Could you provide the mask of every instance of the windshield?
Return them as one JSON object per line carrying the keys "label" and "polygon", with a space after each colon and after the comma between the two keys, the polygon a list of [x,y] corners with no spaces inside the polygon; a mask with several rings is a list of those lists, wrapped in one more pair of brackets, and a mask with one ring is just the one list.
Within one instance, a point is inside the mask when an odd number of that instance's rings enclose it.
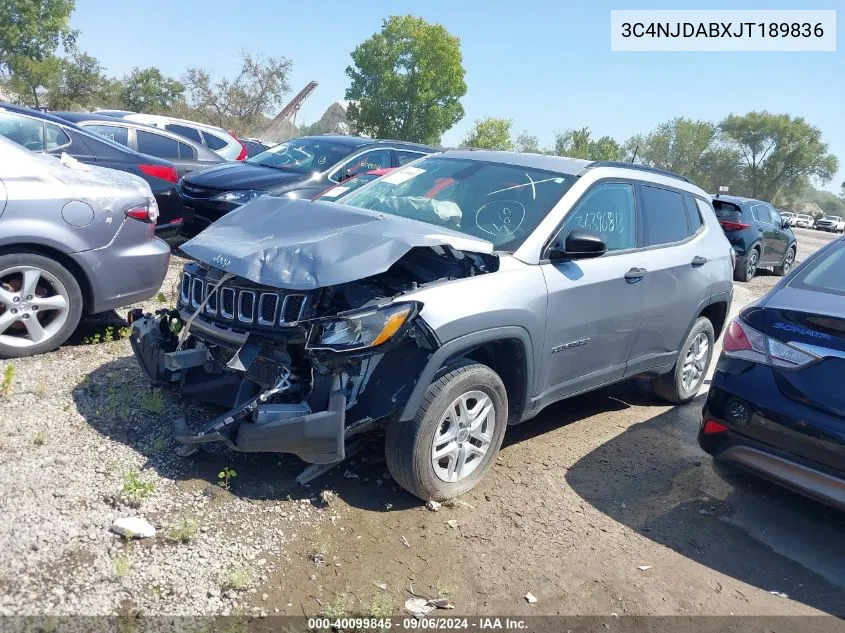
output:
{"label": "windshield", "polygon": [[294,139],[270,148],[247,159],[247,163],[254,164],[301,173],[322,172],[332,167],[354,150],[355,146],[318,139],[311,138],[307,139]]}
{"label": "windshield", "polygon": [[465,159],[441,157],[429,157],[397,170],[343,198],[343,204],[414,219],[457,231],[492,242],[498,251],[512,251],[519,247],[575,181],[576,176],[505,164]]}
{"label": "windshield", "polygon": [[824,216],[824,220],[837,222],[841,220],[840,216],[836,216],[828,215],[829,216]]}

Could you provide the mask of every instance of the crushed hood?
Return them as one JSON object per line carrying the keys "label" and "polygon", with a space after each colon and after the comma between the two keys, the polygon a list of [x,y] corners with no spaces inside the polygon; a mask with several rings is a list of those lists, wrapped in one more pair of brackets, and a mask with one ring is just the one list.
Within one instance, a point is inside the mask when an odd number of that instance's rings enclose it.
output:
{"label": "crushed hood", "polygon": [[384,272],[414,247],[448,246],[457,250],[488,254],[494,250],[491,242],[416,220],[332,203],[263,196],[229,213],[180,247],[186,254],[214,267],[258,283],[283,289],[308,290],[350,282]]}

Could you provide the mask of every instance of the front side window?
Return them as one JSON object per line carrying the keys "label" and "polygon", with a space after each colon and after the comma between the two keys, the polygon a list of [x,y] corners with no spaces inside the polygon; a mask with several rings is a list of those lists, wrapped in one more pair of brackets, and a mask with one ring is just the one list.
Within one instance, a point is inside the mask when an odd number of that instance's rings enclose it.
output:
{"label": "front side window", "polygon": [[592,189],[567,215],[559,238],[564,239],[569,232],[575,229],[581,229],[598,233],[605,241],[608,251],[626,250],[636,247],[636,218],[633,186],[628,183],[603,183]]}
{"label": "front side window", "polygon": [[334,167],[342,160],[351,154],[355,149],[354,145],[343,144],[317,138],[303,138],[288,141],[272,147],[247,159],[248,163],[299,173],[323,172]]}
{"label": "front side window", "polygon": [[337,177],[340,181],[364,174],[370,171],[391,167],[391,151],[386,149],[382,149],[366,152],[355,158],[341,170]]}
{"label": "front side window", "polygon": [[344,198],[344,204],[417,220],[457,231],[492,242],[497,250],[512,251],[519,247],[577,179],[572,175],[494,162],[435,156],[396,170]]}
{"label": "front side window", "polygon": [[679,242],[689,237],[690,233],[682,194],[668,189],[643,184],[640,188],[642,207],[644,246],[655,246]]}
{"label": "front side window", "polygon": [[43,122],[37,119],[33,119],[8,112],[0,112],[0,134],[12,141],[32,151],[44,151],[44,129]]}
{"label": "front side window", "polygon": [[87,125],[83,127],[88,131],[95,133],[107,139],[125,146],[128,146],[128,128],[108,125]]}
{"label": "front side window", "polygon": [[755,219],[756,220],[765,223],[772,224],[772,219],[768,205],[756,205],[752,207],[752,213]]}
{"label": "front side window", "polygon": [[178,157],[178,142],[171,138],[161,135],[140,130],[136,130],[138,152],[164,158],[174,158]]}

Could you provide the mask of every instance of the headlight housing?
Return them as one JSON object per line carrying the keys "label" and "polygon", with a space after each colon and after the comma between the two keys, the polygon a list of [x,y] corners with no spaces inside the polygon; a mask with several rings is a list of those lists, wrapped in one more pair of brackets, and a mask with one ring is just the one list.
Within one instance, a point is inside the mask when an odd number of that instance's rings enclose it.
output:
{"label": "headlight housing", "polygon": [[418,304],[410,303],[399,303],[377,309],[348,314],[342,317],[334,317],[323,319],[313,325],[309,338],[308,350],[322,349],[336,351],[354,351],[376,347],[390,340],[419,310]]}
{"label": "headlight housing", "polygon": [[210,199],[214,201],[228,202],[238,204],[244,204],[258,197],[267,193],[266,191],[254,190],[240,190],[236,191],[228,191],[217,195]]}

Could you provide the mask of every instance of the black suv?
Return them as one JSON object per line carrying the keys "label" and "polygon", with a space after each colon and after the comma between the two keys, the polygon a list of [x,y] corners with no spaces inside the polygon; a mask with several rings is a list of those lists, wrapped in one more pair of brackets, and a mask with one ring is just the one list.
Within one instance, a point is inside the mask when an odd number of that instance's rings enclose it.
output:
{"label": "black suv", "polygon": [[713,199],[713,206],[720,223],[736,254],[735,279],[746,282],[752,279],[759,267],[771,267],[777,275],[783,276],[789,272],[794,264],[796,255],[797,239],[788,224],[770,204],[764,201],[734,196],[716,195]]}
{"label": "black suv", "polygon": [[439,150],[428,146],[403,142],[338,135],[323,135],[297,138],[272,147],[241,162],[227,163],[190,174],[181,180],[181,192],[184,205],[185,232],[191,234],[200,231],[230,211],[255,198],[266,194],[296,198],[310,199],[320,192],[351,177],[374,170],[401,166]]}

